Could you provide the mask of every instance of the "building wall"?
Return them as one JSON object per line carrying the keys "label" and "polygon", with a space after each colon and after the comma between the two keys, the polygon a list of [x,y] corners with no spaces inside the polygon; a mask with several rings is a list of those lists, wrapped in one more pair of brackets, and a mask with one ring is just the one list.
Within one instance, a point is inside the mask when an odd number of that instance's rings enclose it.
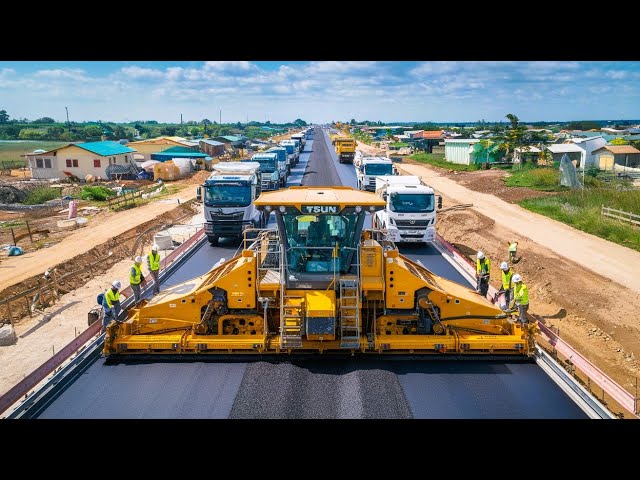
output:
{"label": "building wall", "polygon": [[[583,142],[574,144],[585,151],[585,164],[587,168],[598,165],[596,156],[592,152],[606,145],[607,141],[603,138],[599,137]],[[584,167],[581,164],[579,167],[580,168]]]}
{"label": "building wall", "polygon": [[[106,178],[106,169],[110,163],[125,165],[133,162],[133,152],[111,156],[101,156],[75,146],[69,146],[57,150],[55,156],[47,155],[42,156],[38,155],[29,156],[28,159],[33,178],[64,178],[67,176],[62,172],[66,171],[82,179],[89,175],[97,176],[102,178]],[[52,158],[52,168],[36,168],[38,158]],[[67,167],[66,162],[67,159],[74,160],[78,160],[78,167]],[[100,160],[100,167],[94,167],[94,160]]]}
{"label": "building wall", "polygon": [[613,168],[614,160],[614,154],[610,152],[603,152],[605,153],[600,153],[596,155],[597,159],[596,163],[599,169],[604,170],[610,170]]}
{"label": "building wall", "polygon": [[144,155],[144,161],[147,161],[151,159],[150,155],[153,153],[157,153],[171,147],[176,146],[185,146],[185,145],[166,139],[159,139],[157,140],[153,140],[137,142],[130,142],[127,146],[136,150],[138,154]]}
{"label": "building wall", "polygon": [[454,163],[469,165],[475,162],[474,154],[469,152],[471,144],[470,143],[448,142],[445,141],[445,160]]}
{"label": "building wall", "polygon": [[222,145],[211,145],[204,142],[200,142],[200,150],[208,155],[212,157],[216,157],[221,155],[225,153],[225,148],[224,144]]}
{"label": "building wall", "polygon": [[640,153],[634,154],[615,154],[615,163],[618,165],[636,168],[640,167]]}

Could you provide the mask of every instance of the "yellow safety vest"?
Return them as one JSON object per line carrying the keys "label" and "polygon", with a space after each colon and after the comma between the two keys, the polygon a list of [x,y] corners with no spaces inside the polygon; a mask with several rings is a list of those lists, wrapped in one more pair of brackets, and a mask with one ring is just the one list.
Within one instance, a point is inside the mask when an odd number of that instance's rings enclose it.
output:
{"label": "yellow safety vest", "polygon": [[517,246],[517,242],[513,242],[515,243],[510,243],[509,248],[509,252],[516,252]]}
{"label": "yellow safety vest", "polygon": [[482,262],[479,260],[477,260],[477,273],[478,275],[485,274],[489,274],[490,272],[490,262],[488,258],[484,258]]}
{"label": "yellow safety vest", "polygon": [[120,291],[116,291],[114,292],[112,288],[109,288],[105,293],[105,300],[109,308],[113,308],[114,301],[115,302],[119,301]]}
{"label": "yellow safety vest", "polygon": [[[130,271],[130,284],[135,285],[140,284],[141,282],[141,278],[142,274],[141,267],[135,263],[134,263],[131,270]],[[135,274],[131,271],[135,271]]]}
{"label": "yellow safety vest", "polygon": [[149,255],[149,257],[150,269],[154,271],[159,270],[160,266],[160,257],[159,253],[155,254],[155,259],[152,251]]}
{"label": "yellow safety vest", "polygon": [[502,286],[504,290],[511,288],[511,279],[513,275],[513,273],[512,269],[510,269],[506,272],[506,274],[504,270],[500,270],[502,271]]}
{"label": "yellow safety vest", "polygon": [[514,290],[514,299],[518,304],[523,305],[528,305],[529,303],[528,293],[528,289],[525,283],[523,282],[515,285]]}

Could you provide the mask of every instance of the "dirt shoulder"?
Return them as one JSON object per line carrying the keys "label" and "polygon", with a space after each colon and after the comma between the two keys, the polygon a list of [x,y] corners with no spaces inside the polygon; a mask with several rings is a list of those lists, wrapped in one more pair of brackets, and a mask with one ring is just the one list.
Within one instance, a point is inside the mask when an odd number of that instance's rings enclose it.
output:
{"label": "dirt shoulder", "polygon": [[179,184],[182,189],[178,192],[172,195],[135,208],[118,212],[106,212],[94,221],[85,226],[72,232],[60,242],[49,247],[14,257],[5,258],[0,265],[0,291],[34,276],[39,275],[48,269],[72,258],[129,230],[133,227],[151,220],[164,213],[171,211],[179,204],[184,203],[195,198],[196,189],[193,185],[197,184],[206,172],[199,172],[191,178]]}
{"label": "dirt shoulder", "polygon": [[448,196],[454,203],[472,203],[474,210],[492,219],[498,224],[514,232],[508,236],[499,238],[502,245],[508,240],[531,240],[541,247],[545,247],[558,256],[576,263],[611,280],[627,287],[636,295],[640,292],[640,253],[578,230],[500,199],[492,194],[474,191],[460,184],[455,180],[427,166],[408,164],[403,164],[400,169],[410,175],[418,175],[436,190]]}

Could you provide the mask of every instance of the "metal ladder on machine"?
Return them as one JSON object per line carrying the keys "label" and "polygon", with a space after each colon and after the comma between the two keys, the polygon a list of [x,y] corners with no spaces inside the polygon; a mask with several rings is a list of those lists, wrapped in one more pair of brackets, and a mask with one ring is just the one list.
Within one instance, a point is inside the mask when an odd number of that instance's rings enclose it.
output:
{"label": "metal ladder on machine", "polygon": [[281,281],[280,286],[280,349],[297,348],[302,348],[302,337],[304,297],[287,295],[285,287],[286,283],[286,270],[284,266],[284,247],[280,253],[280,263],[279,268]]}
{"label": "metal ladder on machine", "polygon": [[360,297],[359,278],[339,278],[340,305],[340,329],[341,339],[340,348],[360,348]]}

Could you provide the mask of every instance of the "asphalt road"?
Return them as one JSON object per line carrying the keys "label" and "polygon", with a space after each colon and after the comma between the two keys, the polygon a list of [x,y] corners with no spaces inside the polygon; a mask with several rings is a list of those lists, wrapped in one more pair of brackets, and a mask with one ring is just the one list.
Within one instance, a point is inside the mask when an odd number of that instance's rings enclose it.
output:
{"label": "asphalt road", "polygon": [[[585,414],[533,362],[423,360],[400,360],[372,357],[360,359],[305,359],[244,362],[237,361],[131,363],[110,365],[99,359],[48,407],[40,418],[373,418],[393,419],[397,418],[494,419],[586,418]],[[352,165],[339,164],[324,131],[316,130],[314,141],[308,140],[305,153],[290,179],[290,184],[302,181],[305,185],[347,185],[355,187],[355,173]],[[206,272],[221,258],[230,258],[236,252],[237,244],[223,240],[218,248],[204,244],[164,285],[174,285]],[[403,252],[438,274],[464,284],[464,279],[432,247],[410,248]]]}

